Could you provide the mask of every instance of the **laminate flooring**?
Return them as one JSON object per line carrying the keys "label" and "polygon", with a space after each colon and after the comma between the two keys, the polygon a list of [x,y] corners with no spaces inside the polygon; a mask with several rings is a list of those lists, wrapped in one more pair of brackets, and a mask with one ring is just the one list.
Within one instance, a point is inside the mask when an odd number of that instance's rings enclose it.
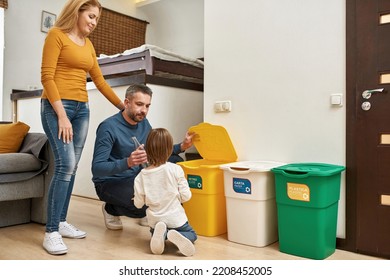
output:
{"label": "laminate flooring", "polygon": [[[167,242],[164,254],[160,255],[153,255],[149,248],[150,237],[149,228],[139,225],[136,219],[122,217],[123,230],[113,231],[105,228],[101,208],[102,202],[92,199],[72,196],[68,217],[68,222],[87,232],[87,237],[83,239],[64,239],[68,249],[68,254],[55,256],[49,254],[43,249],[42,244],[45,229],[43,225],[32,223],[0,228],[0,260],[7,260],[184,260],[302,260],[306,260],[300,257],[280,252],[278,242],[269,245],[261,248],[239,244],[227,240],[226,234],[214,237],[208,237],[200,236],[195,243],[196,253],[191,257],[183,257],[174,245]],[[336,249],[337,251],[326,259],[330,260],[376,260],[377,258]]]}

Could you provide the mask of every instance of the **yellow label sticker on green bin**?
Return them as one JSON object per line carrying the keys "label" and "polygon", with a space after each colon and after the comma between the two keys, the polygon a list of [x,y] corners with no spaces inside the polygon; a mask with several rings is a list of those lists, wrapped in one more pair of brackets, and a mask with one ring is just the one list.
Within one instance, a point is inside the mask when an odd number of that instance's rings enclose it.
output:
{"label": "yellow label sticker on green bin", "polygon": [[308,186],[304,184],[291,183],[287,183],[287,194],[289,198],[293,200],[297,200],[309,202],[310,200],[310,190]]}

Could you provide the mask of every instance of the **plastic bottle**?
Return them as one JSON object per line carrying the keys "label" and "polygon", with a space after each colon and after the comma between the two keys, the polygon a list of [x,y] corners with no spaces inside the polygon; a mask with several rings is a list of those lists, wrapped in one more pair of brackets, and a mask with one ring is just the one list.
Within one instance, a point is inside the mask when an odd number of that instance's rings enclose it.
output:
{"label": "plastic bottle", "polygon": [[[132,138],[132,139],[135,145],[136,149],[141,146],[140,142],[138,140],[134,135]],[[144,168],[145,168],[149,166],[149,165],[148,163],[144,163],[140,165]],[[142,148],[143,150],[143,147]]]}

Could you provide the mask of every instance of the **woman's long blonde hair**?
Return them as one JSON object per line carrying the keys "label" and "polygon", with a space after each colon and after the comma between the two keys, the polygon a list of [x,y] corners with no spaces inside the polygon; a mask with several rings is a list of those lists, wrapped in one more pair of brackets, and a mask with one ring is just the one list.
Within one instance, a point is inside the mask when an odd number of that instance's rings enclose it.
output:
{"label": "woman's long blonde hair", "polygon": [[99,14],[101,14],[102,8],[101,4],[96,0],[68,0],[68,1],[63,8],[58,17],[54,25],[54,26],[58,28],[66,33],[70,32],[75,26],[77,24],[78,18],[79,13],[84,11],[91,7],[98,7],[99,11]]}

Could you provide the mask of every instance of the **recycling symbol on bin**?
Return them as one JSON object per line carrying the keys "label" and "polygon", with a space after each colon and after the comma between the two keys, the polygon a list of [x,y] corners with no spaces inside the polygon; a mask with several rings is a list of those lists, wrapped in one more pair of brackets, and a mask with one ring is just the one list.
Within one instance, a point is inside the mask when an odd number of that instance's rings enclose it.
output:
{"label": "recycling symbol on bin", "polygon": [[248,179],[238,178],[233,178],[233,189],[236,193],[247,194],[251,194],[251,187],[250,182]]}

